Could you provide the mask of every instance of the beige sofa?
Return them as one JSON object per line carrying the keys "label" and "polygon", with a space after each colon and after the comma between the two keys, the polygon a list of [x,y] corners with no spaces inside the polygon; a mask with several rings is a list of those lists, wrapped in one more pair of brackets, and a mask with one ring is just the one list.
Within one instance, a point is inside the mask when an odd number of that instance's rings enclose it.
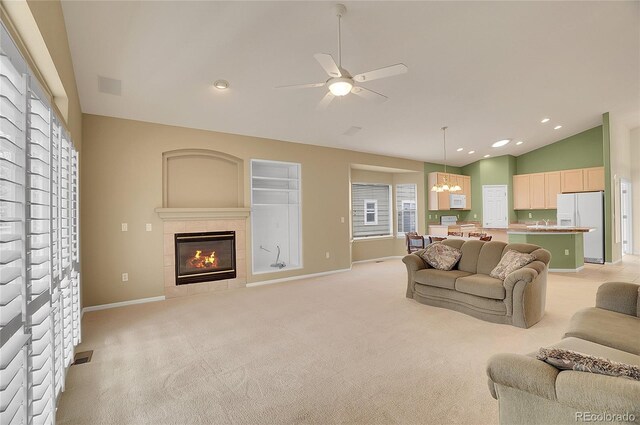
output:
{"label": "beige sofa", "polygon": [[[524,328],[529,328],[541,319],[545,310],[546,284],[550,253],[536,245],[526,244],[507,244],[499,241],[487,242],[476,240],[447,239],[442,243],[462,250],[462,257],[452,271],[444,271],[432,268],[419,256],[422,250],[404,257],[402,261],[406,264],[408,275],[408,284],[406,296],[424,304],[447,308],[468,314],[481,319],[497,323],[509,324]],[[509,249],[536,255],[536,261],[512,273],[503,281],[488,276]]]}
{"label": "beige sofa", "polygon": [[[586,422],[628,424],[640,424],[640,381],[585,372],[569,370],[561,371],[546,363],[535,358],[536,352],[529,355],[497,354],[489,360],[487,371],[491,395],[499,401],[500,424],[573,424]],[[561,341],[551,347],[566,349],[609,359],[613,361],[640,366],[640,301],[638,293],[640,285],[628,283],[612,282],[600,285],[596,298],[596,306],[579,311],[572,318],[568,330]]]}

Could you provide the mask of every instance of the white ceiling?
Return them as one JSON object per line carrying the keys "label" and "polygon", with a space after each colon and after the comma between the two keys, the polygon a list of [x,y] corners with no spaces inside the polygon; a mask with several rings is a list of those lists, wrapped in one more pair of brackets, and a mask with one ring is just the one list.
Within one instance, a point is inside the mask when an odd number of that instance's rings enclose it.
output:
{"label": "white ceiling", "polygon": [[[442,126],[446,125],[449,163],[459,165],[470,163],[489,153],[518,155],[600,124],[602,113],[609,111],[623,118],[629,129],[640,125],[640,2],[345,2],[348,11],[343,20],[343,66],[354,74],[400,62],[409,66],[408,74],[363,84],[390,97],[386,103],[374,104],[352,95],[336,99],[326,111],[315,110],[326,89],[276,90],[274,86],[323,81],[328,77],[312,56],[317,52],[331,53],[337,58],[337,21],[332,10],[334,2],[141,2],[63,1],[63,8],[83,112],[369,152],[428,161],[442,162]],[[98,92],[98,76],[122,80],[122,96]],[[512,143],[501,149],[490,148],[491,143],[504,137],[526,142],[519,147]],[[210,86],[215,79],[228,79],[232,87],[223,93]],[[342,135],[351,125],[363,128],[353,136]],[[552,120],[543,126],[539,121],[546,116]]]}

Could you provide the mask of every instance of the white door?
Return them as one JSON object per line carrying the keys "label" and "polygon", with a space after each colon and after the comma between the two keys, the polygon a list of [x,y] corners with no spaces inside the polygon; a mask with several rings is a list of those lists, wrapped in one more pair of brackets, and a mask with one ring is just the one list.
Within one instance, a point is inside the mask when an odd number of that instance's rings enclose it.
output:
{"label": "white door", "polygon": [[508,196],[507,185],[483,185],[483,227],[488,228],[508,228]]}
{"label": "white door", "polygon": [[632,217],[632,198],[631,200],[632,189],[631,182],[625,179],[621,179],[621,212],[622,248],[623,254],[633,254],[633,243],[632,238],[633,234]]}

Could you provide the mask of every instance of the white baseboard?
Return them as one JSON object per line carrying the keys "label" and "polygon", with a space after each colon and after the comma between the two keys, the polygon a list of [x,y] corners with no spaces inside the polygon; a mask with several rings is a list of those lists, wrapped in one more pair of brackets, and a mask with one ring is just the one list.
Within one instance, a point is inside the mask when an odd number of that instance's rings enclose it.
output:
{"label": "white baseboard", "polygon": [[614,262],[606,262],[603,264],[608,265],[614,265],[619,263],[623,261],[622,260],[621,258],[616,261]]}
{"label": "white baseboard", "polygon": [[131,305],[153,302],[159,301],[163,301],[166,299],[165,296],[156,296],[158,297],[153,297],[126,301],[107,304],[94,306],[84,307],[82,310],[82,315],[86,312],[95,311],[114,308]]}
{"label": "white baseboard", "polygon": [[571,273],[575,272],[576,273],[582,271],[584,268],[584,266],[581,266],[575,269],[565,269],[551,268],[550,267],[549,272],[564,273]]}
{"label": "white baseboard", "polygon": [[284,278],[256,282],[248,283],[247,282],[246,287],[253,287],[272,284],[290,281],[299,280],[317,277],[324,276],[349,271],[352,269],[348,268],[349,269],[342,269],[323,272],[313,274],[301,275]]}
{"label": "white baseboard", "polygon": [[394,259],[401,259],[405,256],[386,256],[388,257],[384,257],[372,259],[353,261],[352,260],[352,264],[368,263],[371,262],[382,261]]}

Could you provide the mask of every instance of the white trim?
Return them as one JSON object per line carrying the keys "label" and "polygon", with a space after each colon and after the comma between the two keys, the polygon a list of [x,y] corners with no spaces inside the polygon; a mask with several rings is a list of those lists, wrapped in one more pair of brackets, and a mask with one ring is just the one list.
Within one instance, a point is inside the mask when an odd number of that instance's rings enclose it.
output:
{"label": "white trim", "polygon": [[[378,225],[378,204],[377,200],[373,199],[365,199],[364,202],[364,224],[365,226],[370,225]],[[374,220],[369,222],[366,216],[372,212],[374,215]],[[373,211],[371,211],[367,208],[367,204],[373,204]]]}
{"label": "white trim", "polygon": [[351,242],[365,241],[368,240],[378,240],[391,239],[395,239],[393,235],[378,235],[374,236],[370,236],[354,237]]}
{"label": "white trim", "polygon": [[307,279],[317,277],[335,274],[344,272],[351,271],[351,267],[347,269],[341,269],[311,274],[301,275],[284,278],[276,279],[265,281],[261,281],[249,283],[246,284],[246,287],[254,287],[290,281]]}
{"label": "white trim", "polygon": [[159,296],[147,298],[137,299],[126,301],[113,303],[94,306],[85,307],[82,309],[82,313],[101,310],[114,308],[132,305],[153,302],[159,301],[163,301],[166,299],[165,296]]}
{"label": "white trim", "polygon": [[155,211],[162,220],[191,220],[214,219],[246,219],[250,214],[250,208],[155,208]]}
{"label": "white trim", "polygon": [[401,259],[405,257],[403,256],[386,256],[388,257],[383,257],[371,259],[364,260],[352,261],[352,264],[357,264],[373,262],[380,261],[390,260],[397,259]]}
{"label": "white trim", "polygon": [[622,262],[622,258],[618,259],[617,261],[613,262],[606,262],[603,264],[608,265],[614,265],[619,263]]}
{"label": "white trim", "polygon": [[577,272],[575,273],[582,271],[584,268],[584,266],[581,266],[575,269],[561,269],[551,268],[548,270],[549,272],[562,273],[568,273]]}

